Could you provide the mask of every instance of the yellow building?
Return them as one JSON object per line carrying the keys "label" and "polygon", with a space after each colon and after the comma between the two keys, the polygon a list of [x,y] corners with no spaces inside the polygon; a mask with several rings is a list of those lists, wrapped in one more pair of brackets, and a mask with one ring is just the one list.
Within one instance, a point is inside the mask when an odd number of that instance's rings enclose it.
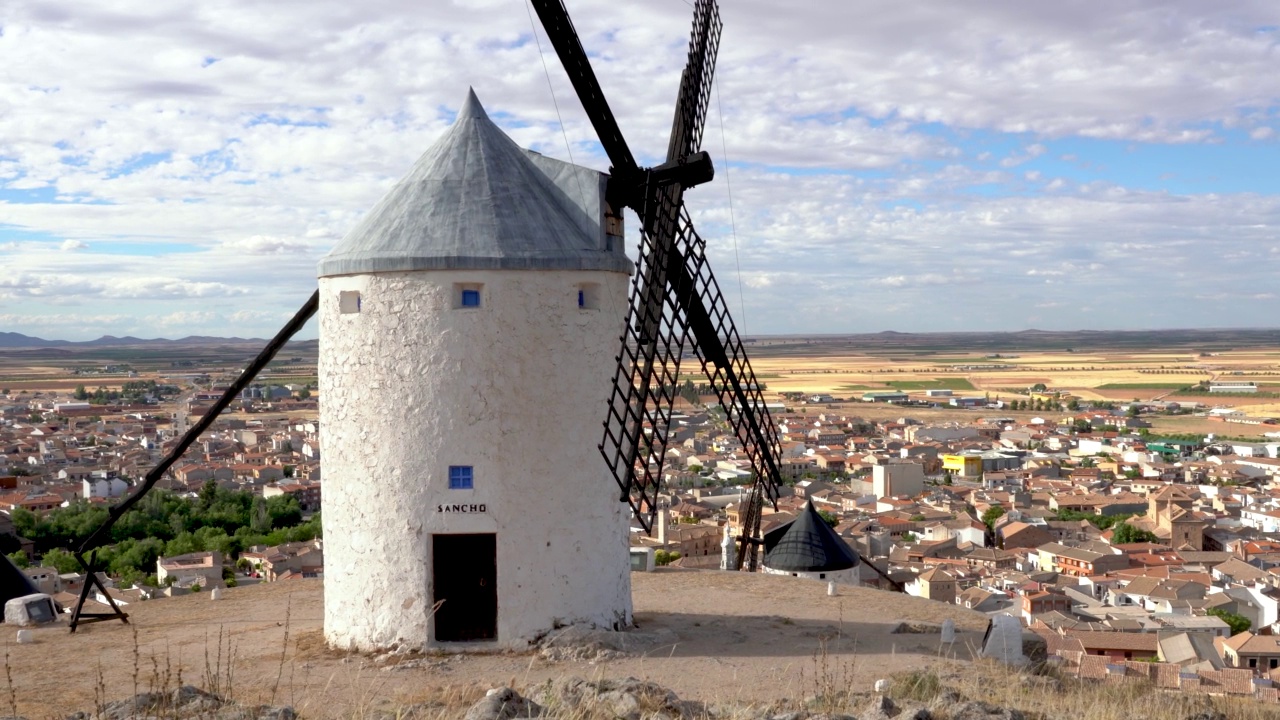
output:
{"label": "yellow building", "polygon": [[982,473],[982,460],[981,456],[969,455],[945,454],[941,456],[943,471],[949,470],[959,474],[964,477],[979,477]]}

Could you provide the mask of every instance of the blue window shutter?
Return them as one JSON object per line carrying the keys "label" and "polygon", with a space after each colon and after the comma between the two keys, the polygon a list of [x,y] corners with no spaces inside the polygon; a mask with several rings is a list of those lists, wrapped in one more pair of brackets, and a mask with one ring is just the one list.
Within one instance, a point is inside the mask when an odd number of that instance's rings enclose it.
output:
{"label": "blue window shutter", "polygon": [[473,489],[473,466],[449,466],[449,489]]}
{"label": "blue window shutter", "polygon": [[480,292],[477,290],[462,290],[462,301],[461,303],[463,307],[480,307]]}

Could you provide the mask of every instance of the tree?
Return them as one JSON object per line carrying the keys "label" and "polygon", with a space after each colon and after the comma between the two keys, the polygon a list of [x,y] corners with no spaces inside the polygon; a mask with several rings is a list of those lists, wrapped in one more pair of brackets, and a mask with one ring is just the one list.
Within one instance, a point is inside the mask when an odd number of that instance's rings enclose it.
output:
{"label": "tree", "polygon": [[901,537],[902,541],[908,543],[914,543],[917,539],[916,535],[912,532],[907,531],[903,533]]}
{"label": "tree", "polygon": [[834,527],[839,524],[839,520],[835,515],[828,511],[824,510],[817,510],[819,515],[830,527]]}
{"label": "tree", "polygon": [[680,558],[681,554],[677,551],[658,550],[655,554],[655,564],[659,566],[665,566]]}
{"label": "tree", "polygon": [[75,400],[83,401],[90,397],[84,385],[81,384],[76,386],[73,396]]}
{"label": "tree", "polygon": [[1158,540],[1157,536],[1148,531],[1137,528],[1124,522],[1120,522],[1114,526],[1112,540],[1112,544],[1116,545],[1143,542],[1155,542]]}
{"label": "tree", "polygon": [[271,519],[267,512],[266,499],[261,496],[256,496],[253,498],[250,515],[250,529],[257,534],[264,534],[269,532],[272,528],[272,524]]}
{"label": "tree", "polygon": [[8,559],[16,566],[19,568],[26,568],[30,566],[30,560],[24,551],[17,551],[7,555]]}
{"label": "tree", "polygon": [[1007,513],[1002,506],[994,505],[983,512],[981,519],[988,529],[993,530],[995,522],[1001,517]]}
{"label": "tree", "polygon": [[71,552],[60,548],[56,548],[48,551],[42,556],[41,565],[56,568],[60,574],[75,573],[80,572],[81,568],[79,563]]}
{"label": "tree", "polygon": [[681,397],[693,404],[697,404],[700,399],[696,387],[691,379],[686,379],[680,390]]}
{"label": "tree", "polygon": [[1208,615],[1220,618],[1227,623],[1233,636],[1246,631],[1251,627],[1251,621],[1243,616],[1220,608],[1212,608],[1206,611]]}
{"label": "tree", "polygon": [[275,529],[292,527],[302,522],[302,513],[301,508],[295,496],[291,495],[279,495],[266,500],[265,506],[267,514],[270,519],[270,528]]}
{"label": "tree", "polygon": [[201,509],[207,509],[213,505],[218,493],[218,486],[216,480],[209,478],[203,485],[199,493],[199,497]]}
{"label": "tree", "polygon": [[310,389],[304,386],[298,393],[298,399],[302,400],[306,400],[310,399],[312,395]]}

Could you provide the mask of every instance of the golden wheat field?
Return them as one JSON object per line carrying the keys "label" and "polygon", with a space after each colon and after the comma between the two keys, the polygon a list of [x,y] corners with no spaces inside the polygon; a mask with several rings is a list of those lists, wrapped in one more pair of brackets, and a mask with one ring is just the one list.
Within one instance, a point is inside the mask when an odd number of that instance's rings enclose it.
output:
{"label": "golden wheat field", "polygon": [[1028,388],[1038,383],[1084,398],[1132,400],[1172,395],[1190,396],[1179,390],[1208,380],[1254,382],[1260,387],[1258,397],[1230,396],[1237,404],[1279,406],[1280,400],[1267,394],[1280,395],[1280,351],[1249,351],[1204,357],[1158,352],[1142,354],[1058,353],[1022,353],[1015,357],[993,358],[952,354],[944,358],[925,355],[771,356],[764,352],[751,360],[758,378],[773,392],[825,393],[840,397],[858,395],[867,391],[896,389],[921,394],[928,388],[951,388],[956,395],[1026,396]]}

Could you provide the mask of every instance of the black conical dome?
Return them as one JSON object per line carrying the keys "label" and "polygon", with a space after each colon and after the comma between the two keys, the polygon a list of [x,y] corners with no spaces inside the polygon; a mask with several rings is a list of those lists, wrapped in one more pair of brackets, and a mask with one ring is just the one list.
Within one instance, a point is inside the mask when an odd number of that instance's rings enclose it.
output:
{"label": "black conical dome", "polygon": [[[30,579],[5,556],[0,555],[0,608],[10,599],[38,593],[39,591],[33,584]],[[3,620],[3,613],[0,609],[0,622]]]}
{"label": "black conical dome", "polygon": [[763,563],[766,568],[790,572],[828,572],[852,568],[860,562],[858,556],[834,531],[818,513],[811,500],[795,520],[775,528],[764,535],[765,556]]}

